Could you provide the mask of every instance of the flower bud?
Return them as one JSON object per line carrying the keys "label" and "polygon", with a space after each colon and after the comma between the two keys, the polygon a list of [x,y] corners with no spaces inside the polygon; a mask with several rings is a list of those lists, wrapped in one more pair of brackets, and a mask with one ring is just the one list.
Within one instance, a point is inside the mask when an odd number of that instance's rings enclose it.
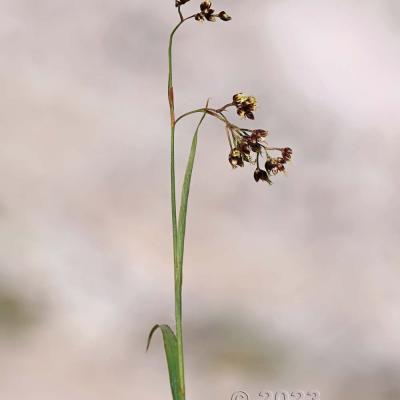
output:
{"label": "flower bud", "polygon": [[270,159],[268,159],[265,164],[265,169],[268,171],[272,171],[276,166],[276,164]]}
{"label": "flower bud", "polygon": [[216,22],[216,16],[211,13],[213,12],[208,12],[210,13],[207,13],[205,17],[208,21],[212,22]]}
{"label": "flower bud", "polygon": [[211,1],[205,1],[200,4],[200,8],[202,12],[206,11],[211,8],[212,4]]}
{"label": "flower bud", "polygon": [[251,153],[251,149],[249,144],[247,142],[243,141],[240,145],[240,151],[245,154],[248,155]]}
{"label": "flower bud", "polygon": [[229,161],[233,168],[235,168],[238,166],[243,167],[244,165],[244,164],[241,151],[237,148],[235,148],[231,150],[229,157]]}
{"label": "flower bud", "polygon": [[257,130],[253,130],[252,136],[256,137],[258,140],[262,140],[264,138],[268,135],[268,132],[264,130],[260,129],[255,129]]}
{"label": "flower bud", "polygon": [[279,172],[284,172],[285,170],[285,166],[282,164],[277,164],[277,165],[276,167]]}
{"label": "flower bud", "polygon": [[255,118],[253,112],[249,111],[247,112],[245,112],[245,117],[251,120],[254,120]]}
{"label": "flower bud", "polygon": [[292,153],[293,153],[292,149],[287,147],[282,150],[282,158],[284,158],[286,162],[287,161],[291,160]]}
{"label": "flower bud", "polygon": [[256,143],[255,143],[251,141],[249,144],[250,147],[253,152],[257,153],[261,152],[261,148],[260,144]]}
{"label": "flower bud", "polygon": [[225,11],[221,11],[218,15],[219,18],[223,21],[230,21],[232,19]]}
{"label": "flower bud", "polygon": [[176,7],[177,7],[181,6],[190,1],[191,0],[176,0],[176,5],[175,3]]}
{"label": "flower bud", "polygon": [[257,168],[254,173],[254,178],[257,183],[259,180],[264,181],[270,183],[271,183],[270,178],[269,180],[268,174],[267,172],[258,168]]}
{"label": "flower bud", "polygon": [[257,102],[255,97],[251,96],[244,95],[243,93],[238,93],[233,96],[233,102],[236,108],[237,108],[237,112],[240,117],[246,117],[253,120],[254,116],[253,112],[256,108]]}

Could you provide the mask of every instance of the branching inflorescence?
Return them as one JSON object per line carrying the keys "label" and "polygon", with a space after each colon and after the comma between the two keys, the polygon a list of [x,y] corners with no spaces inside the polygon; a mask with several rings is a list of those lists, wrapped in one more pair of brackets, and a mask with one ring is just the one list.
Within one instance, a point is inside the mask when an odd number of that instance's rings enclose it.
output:
{"label": "branching inflorescence", "polygon": [[[191,0],[175,0],[175,5],[178,11],[180,21],[172,31],[170,36],[168,52],[169,69],[168,78],[168,96],[171,124],[171,157],[170,161],[171,183],[171,204],[174,262],[175,302],[175,332],[167,325],[156,325],[151,331],[149,336],[148,345],[154,332],[158,329],[162,331],[169,372],[171,389],[174,400],[185,400],[185,392],[182,320],[182,295],[183,261],[187,212],[189,193],[197,145],[197,141],[199,129],[206,115],[209,115],[216,118],[224,124],[229,146],[229,162],[233,168],[242,167],[247,163],[255,166],[254,177],[256,182],[272,183],[271,178],[281,172],[285,172],[287,163],[291,160],[292,150],[288,147],[281,148],[271,147],[267,144],[268,131],[263,129],[249,129],[240,127],[229,121],[225,111],[233,107],[240,118],[254,120],[254,115],[257,105],[256,98],[242,93],[235,94],[230,102],[219,108],[211,108],[207,102],[206,106],[186,113],[177,118],[175,116],[175,105],[173,83],[173,72],[172,53],[173,39],[176,32],[186,21],[193,19],[200,22],[230,21],[231,17],[224,11],[216,12],[212,7],[211,1],[201,1],[199,12],[184,18],[181,8]],[[178,122],[184,118],[195,113],[201,113],[202,116],[196,128],[191,147],[182,187],[179,214],[177,218],[175,170],[175,130]]]}
{"label": "branching inflorescence", "polygon": [[[233,168],[244,166],[245,162],[256,166],[254,173],[254,178],[256,182],[262,181],[272,184],[271,177],[281,172],[286,173],[286,165],[291,159],[292,151],[289,147],[281,148],[268,147],[267,141],[268,131],[261,129],[252,130],[239,127],[229,121],[224,112],[230,107],[235,107],[238,115],[244,119],[246,118],[251,120],[255,119],[254,113],[257,106],[257,101],[255,97],[246,95],[242,93],[238,93],[233,96],[233,101],[218,109],[209,108],[196,110],[185,114],[177,119],[176,122],[186,116],[196,112],[204,112],[219,119],[225,123],[228,140],[230,146],[229,161]],[[185,19],[181,12],[181,6],[189,2],[191,0],[176,0],[176,6],[182,21],[192,18],[198,21],[207,21],[214,22],[218,19],[229,22],[232,18],[224,11],[218,12],[213,11],[211,1],[203,1],[200,5],[200,12]],[[281,152],[280,156],[272,156],[273,152]],[[265,157],[265,162],[261,163],[262,157]]]}

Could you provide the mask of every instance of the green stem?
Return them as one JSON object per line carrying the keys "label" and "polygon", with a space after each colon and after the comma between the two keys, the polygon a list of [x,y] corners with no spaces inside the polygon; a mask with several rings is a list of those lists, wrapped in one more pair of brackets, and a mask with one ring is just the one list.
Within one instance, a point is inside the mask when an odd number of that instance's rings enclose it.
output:
{"label": "green stem", "polygon": [[170,154],[170,169],[171,191],[171,204],[172,224],[173,240],[174,274],[175,298],[175,312],[176,332],[178,359],[179,379],[180,385],[179,389],[181,400],[185,399],[184,357],[183,352],[182,316],[182,264],[179,260],[177,216],[176,205],[176,188],[175,165],[175,127],[176,123],[175,118],[174,93],[173,88],[173,72],[172,55],[173,39],[176,32],[183,23],[187,20],[194,17],[195,15],[182,19],[173,30],[170,35],[168,51],[168,97],[170,112],[171,135],[170,140],[171,145]]}
{"label": "green stem", "polygon": [[179,121],[188,116],[197,113],[206,113],[215,117],[224,122],[228,122],[226,118],[221,114],[218,113],[217,110],[212,109],[208,108],[201,108],[186,113],[182,115],[176,119],[175,123],[176,125]]}

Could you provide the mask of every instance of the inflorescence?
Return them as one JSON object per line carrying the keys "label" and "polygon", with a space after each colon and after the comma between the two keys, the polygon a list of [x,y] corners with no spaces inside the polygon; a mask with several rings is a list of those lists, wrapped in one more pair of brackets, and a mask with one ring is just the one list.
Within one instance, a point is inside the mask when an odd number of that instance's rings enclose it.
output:
{"label": "inflorescence", "polygon": [[[243,167],[246,162],[257,167],[254,172],[254,178],[256,182],[263,181],[272,184],[271,177],[276,175],[281,172],[286,173],[286,164],[292,159],[292,149],[288,147],[282,148],[269,147],[266,140],[269,133],[265,130],[261,129],[249,130],[251,129],[241,128],[229,122],[224,113],[228,107],[235,107],[238,115],[243,118],[254,120],[254,112],[257,106],[257,102],[255,97],[246,95],[242,93],[238,93],[233,96],[232,102],[219,109],[204,108],[203,111],[217,118],[225,123],[227,135],[230,147],[229,162],[233,168]],[[218,18],[224,21],[228,21],[232,18],[224,11],[217,13],[213,10],[211,1],[203,1],[200,5],[200,12],[189,17],[199,21],[207,20],[213,22]],[[176,0],[176,5],[180,13],[180,7],[191,0]],[[271,156],[272,152],[280,152],[279,156]],[[261,168],[261,159],[265,157],[265,163]]]}
{"label": "inflorescence", "polygon": [[201,12],[195,15],[195,19],[198,21],[204,21],[204,19],[211,22],[215,22],[217,18],[219,18],[223,21],[227,21],[231,20],[231,17],[224,11],[219,12],[218,14],[215,14],[215,12],[212,8],[211,9],[212,5],[211,1],[205,1],[200,4],[200,8]]}
{"label": "inflorescence", "polygon": [[[254,176],[255,182],[264,181],[271,184],[271,177],[287,170],[284,165],[292,159],[292,149],[288,147],[282,148],[277,148],[269,147],[266,140],[269,132],[262,129],[255,129],[253,130],[241,128],[226,121],[226,127],[229,144],[230,145],[229,162],[233,168],[239,167],[243,167],[246,162],[256,166]],[[239,115],[252,119],[254,119],[253,113],[256,103],[256,99],[251,96],[246,96],[241,93],[234,95],[232,104],[236,107]],[[270,152],[280,152],[280,157],[273,157]],[[262,157],[265,157],[264,169],[260,167]]]}
{"label": "inflorescence", "polygon": [[[212,1],[203,1],[200,5],[200,12],[194,15],[194,18],[198,21],[202,21],[206,20],[211,22],[215,22],[218,18],[224,21],[230,21],[231,17],[224,11],[217,13],[212,8]],[[191,0],[176,0],[175,4],[177,8],[180,7]]]}

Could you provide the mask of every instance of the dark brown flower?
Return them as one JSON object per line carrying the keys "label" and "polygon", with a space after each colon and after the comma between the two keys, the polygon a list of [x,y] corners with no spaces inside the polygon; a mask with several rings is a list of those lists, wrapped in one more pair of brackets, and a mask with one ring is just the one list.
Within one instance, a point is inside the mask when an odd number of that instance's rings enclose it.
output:
{"label": "dark brown flower", "polygon": [[225,11],[221,11],[218,15],[219,18],[223,21],[230,21],[232,19]]}
{"label": "dark brown flower", "polygon": [[285,170],[285,166],[283,164],[279,163],[278,163],[276,167],[279,172],[284,172]]}
{"label": "dark brown flower", "polygon": [[282,157],[278,157],[280,158],[277,158],[277,162],[280,164],[284,164],[286,163],[286,159]]}
{"label": "dark brown flower", "polygon": [[286,159],[284,160],[286,161],[290,161],[291,159],[292,153],[293,153],[292,149],[287,147],[282,150],[282,158]]}
{"label": "dark brown flower", "polygon": [[243,159],[241,151],[237,148],[235,148],[231,150],[229,157],[229,161],[233,168],[235,168],[238,166],[243,167],[244,165]]}
{"label": "dark brown flower", "polygon": [[268,134],[268,132],[264,130],[260,129],[257,129],[252,131],[252,137],[254,137],[259,141],[263,140]]}
{"label": "dark brown flower", "polygon": [[215,15],[215,11],[211,8],[212,6],[212,2],[210,1],[203,1],[200,5],[200,13],[199,13],[195,15],[195,19],[198,21],[204,21],[205,19],[211,22],[215,22],[217,18],[221,19],[223,21],[227,21],[231,20],[231,17],[224,11],[222,11]]}
{"label": "dark brown flower", "polygon": [[265,168],[267,172],[268,171],[271,172],[276,166],[276,164],[273,159],[269,158],[269,160],[268,158],[265,164]]}
{"label": "dark brown flower", "polygon": [[253,113],[256,108],[257,102],[255,97],[251,96],[244,95],[243,93],[238,93],[233,96],[233,104],[236,106],[238,115],[241,117],[245,117],[249,119],[254,119],[254,115]]}
{"label": "dark brown flower", "polygon": [[272,183],[270,179],[269,178],[268,173],[264,170],[257,168],[254,173],[254,178],[256,182],[261,181],[259,180],[267,182],[270,184]]}
{"label": "dark brown flower", "polygon": [[247,155],[250,155],[251,151],[251,148],[248,142],[244,139],[240,145],[239,144],[239,148],[242,154],[243,153]]}
{"label": "dark brown flower", "polygon": [[[265,164],[265,167],[266,171],[272,175],[276,175],[280,172],[285,172],[285,168],[284,163],[287,161],[285,161],[281,158],[268,158]],[[281,161],[283,160],[284,162]]]}
{"label": "dark brown flower", "polygon": [[252,151],[256,153],[260,153],[262,149],[261,145],[260,144],[256,142],[251,141],[250,140],[249,145]]}
{"label": "dark brown flower", "polygon": [[196,13],[195,19],[198,21],[202,21],[205,19],[211,22],[216,22],[216,17],[218,16],[214,15],[214,10],[210,7],[212,7],[212,5],[211,1],[204,1],[200,4],[200,8],[201,12],[197,14]]}
{"label": "dark brown flower", "polygon": [[181,6],[190,1],[191,0],[176,0],[175,4],[177,8],[178,7]]}
{"label": "dark brown flower", "polygon": [[202,12],[206,12],[211,9],[212,5],[212,2],[210,1],[204,1],[200,4],[200,8]]}

